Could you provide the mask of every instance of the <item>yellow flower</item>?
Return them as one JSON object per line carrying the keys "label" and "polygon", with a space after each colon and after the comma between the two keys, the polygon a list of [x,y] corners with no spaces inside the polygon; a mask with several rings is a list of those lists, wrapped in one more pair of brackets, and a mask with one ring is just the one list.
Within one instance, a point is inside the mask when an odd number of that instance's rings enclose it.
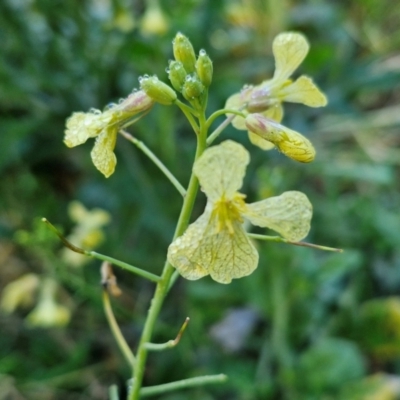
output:
{"label": "yellow flower", "polygon": [[230,283],[232,279],[250,275],[258,265],[258,253],[246,233],[243,226],[244,218],[248,219],[253,225],[273,229],[285,238],[292,241],[297,241],[302,239],[308,234],[312,212],[312,206],[308,199],[303,193],[295,191],[286,192],[279,196],[248,204],[244,203],[245,196],[237,191],[241,188],[246,167],[249,162],[249,153],[238,143],[231,141],[226,141],[221,144],[207,149],[199,159],[195,162],[194,171],[208,199],[205,211],[195,222],[191,224],[183,235],[175,240],[168,248],[168,260],[179,272],[185,279],[195,280],[209,274],[216,281],[222,283]]}
{"label": "yellow flower", "polygon": [[[306,56],[309,50],[309,44],[304,36],[295,32],[280,33],[274,40],[273,45],[273,52],[275,60],[275,71],[272,79],[263,82],[259,85],[254,87],[250,86],[244,87],[241,92],[233,95],[228,99],[225,108],[232,109],[242,109],[244,114],[255,112],[261,113],[266,117],[278,122],[282,121],[283,115],[283,111],[282,102],[288,102],[301,103],[311,107],[319,107],[327,105],[327,100],[324,94],[316,87],[311,78],[305,76],[301,76],[295,81],[288,79],[302,62]],[[274,144],[249,131],[249,138],[252,143],[265,150],[273,148]],[[246,130],[245,118],[238,116],[233,119],[232,123],[235,128],[241,130]]]}
{"label": "yellow flower", "polygon": [[87,139],[96,137],[96,141],[90,156],[96,168],[108,178],[114,172],[117,160],[114,151],[118,131],[122,125],[134,116],[151,108],[153,104],[153,100],[142,91],[133,92],[133,93],[120,103],[110,107],[104,112],[94,109],[87,113],[79,112],[75,112],[67,121],[64,142],[68,147],[73,147],[85,143]]}
{"label": "yellow flower", "polygon": [[56,304],[55,298],[57,287],[57,283],[51,279],[47,279],[43,282],[40,296],[40,300],[36,306],[27,317],[28,324],[32,327],[42,327],[65,326],[70,321],[70,312],[68,308],[60,304]]}
{"label": "yellow flower", "polygon": [[[67,239],[76,246],[91,250],[98,246],[104,240],[104,236],[101,228],[110,222],[110,214],[104,210],[100,209],[87,210],[79,201],[74,201],[69,204],[68,212],[71,219],[77,224]],[[67,248],[64,248],[61,252],[61,258],[68,264],[74,267],[79,267],[90,261],[90,258],[82,254],[74,252]]]}
{"label": "yellow flower", "polygon": [[0,304],[0,308],[7,313],[11,313],[15,311],[18,307],[22,306],[22,307],[31,305],[33,302],[33,297],[39,284],[39,278],[36,274],[30,273],[24,275],[17,279],[13,281],[4,287],[2,295]]}
{"label": "yellow flower", "polygon": [[168,32],[169,26],[169,22],[166,16],[163,12],[158,2],[153,0],[154,1],[150,1],[140,23],[140,30],[143,36],[162,36]]}

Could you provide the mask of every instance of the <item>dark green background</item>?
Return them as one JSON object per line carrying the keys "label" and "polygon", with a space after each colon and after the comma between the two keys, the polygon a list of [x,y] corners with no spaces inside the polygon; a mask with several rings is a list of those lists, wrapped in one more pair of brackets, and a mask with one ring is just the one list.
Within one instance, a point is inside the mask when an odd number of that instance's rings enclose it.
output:
{"label": "dark green background", "polygon": [[[186,315],[192,320],[178,348],[150,355],[145,380],[147,386],[204,374],[228,373],[228,383],[155,397],[161,399],[283,399],[294,400],[367,399],[377,385],[371,383],[363,393],[363,378],[380,372],[396,376],[400,371],[400,307],[388,308],[387,298],[399,295],[400,279],[399,147],[400,51],[400,4],[390,0],[344,1],[260,1],[169,0],[160,2],[170,27],[165,36],[145,35],[138,29],[147,5],[143,1],[113,0],[94,1],[3,0],[0,4],[0,289],[28,271],[57,278],[64,290],[59,300],[73,309],[72,321],[66,328],[30,329],[24,321],[29,309],[9,315],[0,314],[0,399],[108,399],[108,385],[117,384],[123,399],[130,373],[111,336],[102,309],[97,261],[77,271],[62,264],[56,254],[61,245],[35,221],[44,215],[68,234],[73,226],[66,211],[70,201],[79,200],[88,208],[100,207],[112,213],[112,222],[106,229],[106,241],[99,251],[159,274],[180,208],[181,198],[155,167],[137,149],[119,137],[116,151],[118,162],[116,173],[107,180],[92,166],[89,154],[93,142],[68,150],[62,142],[65,120],[72,112],[100,108],[129,94],[142,74],[156,74],[165,81],[167,63],[172,57],[171,41],[178,30],[188,35],[197,51],[204,47],[214,62],[214,79],[210,92],[209,111],[223,107],[226,98],[247,83],[257,83],[273,75],[272,39],[280,31],[301,30],[309,39],[312,51],[297,72],[312,76],[329,98],[329,105],[321,110],[288,103],[284,123],[311,138],[317,150],[317,159],[311,165],[300,165],[275,152],[265,153],[249,144],[246,135],[229,127],[219,140],[232,138],[244,144],[253,155],[243,190],[252,201],[289,190],[302,190],[314,204],[314,216],[308,241],[346,249],[341,255],[271,243],[259,243],[260,265],[254,274],[224,287],[207,278],[194,282],[180,280],[168,296],[153,339],[160,342],[173,338]],[[194,135],[177,108],[156,106],[147,117],[132,128],[132,132],[154,150],[182,182],[187,182],[194,148]],[[124,296],[113,302],[116,316],[129,343],[135,348],[153,291],[153,285],[124,271],[115,270]],[[233,309],[253,310],[257,318],[237,350],[231,353],[209,333]],[[127,32],[119,22],[121,17],[134,19],[136,26]],[[380,356],[379,345],[392,345],[389,358]],[[229,335],[235,336],[237,325],[247,322],[240,317],[231,326]],[[205,203],[200,196],[193,215],[199,215]],[[20,230],[33,233],[25,240],[21,240]]]}

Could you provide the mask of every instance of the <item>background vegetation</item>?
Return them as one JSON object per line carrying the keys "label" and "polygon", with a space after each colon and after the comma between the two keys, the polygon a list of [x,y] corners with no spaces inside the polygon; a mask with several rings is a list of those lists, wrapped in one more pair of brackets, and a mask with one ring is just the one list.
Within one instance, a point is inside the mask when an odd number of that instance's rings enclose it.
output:
{"label": "background vegetation", "polygon": [[[158,324],[155,340],[162,342],[173,338],[187,315],[192,319],[178,348],[150,355],[145,384],[152,385],[202,374],[227,373],[229,383],[156,397],[162,399],[286,399],[290,400],[337,399],[396,399],[400,390],[400,215],[399,211],[400,117],[400,6],[391,0],[301,0],[161,1],[163,21],[154,19],[155,3],[131,0],[52,1],[46,0],[3,0],[0,4],[0,266],[0,289],[4,298],[0,320],[0,399],[108,399],[108,385],[119,384],[122,399],[130,373],[109,331],[102,308],[99,264],[96,260],[73,268],[58,241],[37,220],[44,215],[67,234],[77,234],[76,223],[68,210],[77,200],[89,210],[100,208],[110,214],[104,217],[103,235],[86,213],[79,218],[80,233],[91,233],[91,244],[99,243],[98,251],[159,273],[182,200],[156,168],[132,146],[120,138],[117,145],[118,169],[107,181],[90,163],[91,142],[70,151],[62,142],[65,120],[74,111],[100,108],[125,96],[137,85],[140,74],[156,74],[165,81],[167,60],[172,56],[171,41],[178,30],[188,35],[197,50],[205,48],[215,63],[209,110],[223,107],[226,98],[247,83],[257,83],[272,75],[271,43],[274,36],[284,30],[299,30],[308,37],[312,50],[299,71],[312,76],[329,97],[329,106],[319,110],[293,104],[286,108],[285,125],[305,133],[317,147],[317,161],[302,166],[274,152],[265,153],[249,145],[246,135],[230,127],[220,138],[241,141],[253,154],[244,192],[253,200],[287,190],[301,190],[308,195],[315,208],[310,242],[345,248],[344,254],[332,254],[271,243],[259,243],[260,265],[254,274],[225,287],[207,278],[194,282],[180,280],[170,294]],[[186,182],[195,139],[183,117],[174,107],[156,107],[150,116],[134,126],[133,132],[157,153],[182,182]],[[7,308],[4,297],[9,284],[33,271],[43,284],[48,277],[58,282],[55,301],[67,308],[71,320],[64,326],[43,328],[31,314],[38,304],[37,293],[22,306]],[[115,268],[123,295],[113,302],[116,316],[129,343],[135,348],[154,285]],[[196,215],[202,211],[204,199],[199,197]]]}

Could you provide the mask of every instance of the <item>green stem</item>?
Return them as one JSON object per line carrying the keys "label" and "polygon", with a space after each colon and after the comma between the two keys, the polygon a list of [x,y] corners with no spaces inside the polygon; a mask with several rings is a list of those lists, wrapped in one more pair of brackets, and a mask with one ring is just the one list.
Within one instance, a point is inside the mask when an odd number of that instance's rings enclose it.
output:
{"label": "green stem", "polygon": [[117,385],[111,385],[109,388],[109,396],[110,400],[119,400],[118,388]]}
{"label": "green stem", "polygon": [[[151,340],[152,333],[154,329],[155,323],[158,316],[165,297],[170,287],[170,281],[174,271],[173,265],[166,261],[160,280],[157,284],[155,291],[146,320],[138,347],[136,358],[136,364],[133,376],[132,388],[128,397],[129,400],[138,400],[142,383],[148,351],[146,346]],[[175,232],[173,240],[182,235],[188,226],[193,207],[197,194],[199,186],[197,177],[192,172],[187,191],[182,207]],[[207,130],[205,121],[204,112],[202,112],[199,118],[200,129],[197,138],[197,144],[195,160],[199,158],[206,148],[206,144]]]}
{"label": "green stem", "polygon": [[186,191],[184,187],[180,183],[177,179],[161,161],[144,143],[133,136],[124,130],[120,130],[120,134],[126,139],[132,143],[137,147],[157,166],[164,174],[183,197],[186,195]]}
{"label": "green stem", "polygon": [[202,386],[208,384],[222,383],[227,380],[227,376],[223,374],[213,375],[197,377],[182,380],[156,386],[146,387],[140,390],[140,394],[142,397],[146,397],[154,395],[161,393],[164,393],[181,389],[192,387]]}
{"label": "green stem", "polygon": [[181,110],[184,114],[188,120],[192,128],[196,134],[198,134],[200,129],[198,125],[193,117],[193,115],[198,115],[197,111],[192,108],[188,106],[184,103],[176,99],[175,103]]}
{"label": "green stem", "polygon": [[113,264],[140,276],[151,281],[155,282],[159,282],[162,278],[144,270],[131,265],[114,258],[92,251],[85,250],[74,245],[65,238],[46,218],[42,218],[42,222],[46,223],[46,224],[60,239],[66,247],[75,252],[104,261],[107,261]]}
{"label": "green stem", "polygon": [[187,317],[185,321],[181,327],[175,339],[167,341],[168,342],[162,343],[149,343],[151,342],[146,343],[146,347],[148,350],[155,351],[161,351],[163,350],[172,348],[176,346],[179,342],[189,322],[189,317]]}
{"label": "green stem", "polygon": [[279,236],[271,236],[249,233],[247,233],[247,236],[253,239],[260,240],[270,241],[282,243],[289,244],[297,246],[313,248],[320,250],[326,251],[337,252],[343,252],[343,249],[324,246],[306,242],[298,242],[290,241]]}
{"label": "green stem", "polygon": [[235,117],[235,115],[233,114],[226,118],[224,122],[223,122],[211,133],[207,139],[207,146],[211,145],[212,143],[221,133],[231,122]]}
{"label": "green stem", "polygon": [[235,116],[240,116],[244,118],[247,117],[239,110],[226,109],[222,109],[220,110],[219,110],[210,115],[210,116],[207,120],[207,129],[209,129],[211,125],[217,117],[227,114],[235,114],[232,116],[232,120]]}
{"label": "green stem", "polygon": [[131,368],[134,368],[135,362],[135,358],[133,354],[125,340],[123,336],[113,313],[108,293],[106,289],[104,289],[102,299],[103,297],[103,305],[106,316],[108,322],[113,335],[120,349],[126,360]]}

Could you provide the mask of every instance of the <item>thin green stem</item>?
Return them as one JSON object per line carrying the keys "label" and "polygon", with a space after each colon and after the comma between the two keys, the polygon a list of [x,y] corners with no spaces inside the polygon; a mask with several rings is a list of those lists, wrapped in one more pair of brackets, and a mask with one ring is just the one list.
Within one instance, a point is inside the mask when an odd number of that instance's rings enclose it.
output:
{"label": "thin green stem", "polygon": [[94,251],[89,251],[78,247],[74,245],[65,238],[46,218],[42,218],[42,222],[46,223],[50,230],[52,230],[60,239],[65,246],[71,250],[78,253],[104,261],[107,261],[113,264],[151,281],[158,283],[162,278],[158,276],[139,268],[126,263],[114,258],[101,254]]}
{"label": "thin green stem", "polygon": [[185,321],[182,325],[175,339],[170,340],[164,343],[159,343],[161,344],[155,343],[146,343],[146,348],[151,351],[160,351],[172,348],[176,346],[179,343],[182,336],[191,318],[187,317]]}
{"label": "thin green stem", "polygon": [[118,388],[117,385],[111,385],[109,388],[109,396],[110,400],[119,400]]}
{"label": "thin green stem", "polygon": [[247,236],[253,239],[260,240],[270,241],[289,244],[297,246],[312,248],[325,251],[338,252],[343,252],[343,249],[324,246],[306,242],[300,242],[290,241],[279,236],[271,236],[249,233],[247,233]]}
{"label": "thin green stem", "polygon": [[181,389],[200,386],[211,384],[223,383],[227,381],[228,377],[222,373],[217,375],[212,375],[196,377],[182,380],[160,385],[147,387],[141,389],[139,394],[143,397],[147,397],[161,393],[164,393]]}
{"label": "thin green stem", "polygon": [[225,109],[221,109],[211,114],[207,120],[207,129],[209,129],[211,125],[214,121],[217,118],[222,115],[229,114],[234,114],[232,119],[236,116],[240,116],[244,118],[245,118],[245,115],[239,110]]}
{"label": "thin green stem", "polygon": [[104,310],[112,333],[117,344],[126,360],[131,368],[134,368],[135,362],[135,358],[127,343],[124,338],[120,329],[113,313],[110,300],[109,295],[106,289],[104,289],[102,297]]}
{"label": "thin green stem", "polygon": [[207,139],[207,146],[211,145],[212,143],[222,132],[230,123],[234,118],[236,116],[233,114],[228,117],[211,133]]}
{"label": "thin green stem", "polygon": [[152,151],[146,146],[144,142],[140,141],[129,133],[123,130],[120,130],[120,134],[126,139],[132,143],[144,153],[163,173],[169,180],[181,195],[185,198],[186,192],[184,187],[180,183],[177,179],[170,171]]}
{"label": "thin green stem", "polygon": [[[173,265],[166,261],[160,280],[157,285],[148,313],[136,355],[137,359],[133,377],[132,388],[128,397],[129,400],[138,400],[144,373],[148,350],[146,346],[151,340],[152,333],[154,329],[155,323],[158,316],[165,297],[170,287],[170,281],[174,271]],[[193,207],[197,194],[199,186],[197,177],[192,172],[189,183],[186,196],[185,196],[173,239],[182,235],[188,226]],[[204,110],[199,117],[199,131],[197,137],[197,143],[195,159],[196,161],[204,151],[206,147],[207,127],[206,129]]]}
{"label": "thin green stem", "polygon": [[190,124],[195,133],[198,134],[199,132],[199,127],[197,123],[193,117],[193,115],[197,116],[198,115],[197,111],[190,107],[184,103],[176,99],[175,103],[181,110],[184,113]]}

